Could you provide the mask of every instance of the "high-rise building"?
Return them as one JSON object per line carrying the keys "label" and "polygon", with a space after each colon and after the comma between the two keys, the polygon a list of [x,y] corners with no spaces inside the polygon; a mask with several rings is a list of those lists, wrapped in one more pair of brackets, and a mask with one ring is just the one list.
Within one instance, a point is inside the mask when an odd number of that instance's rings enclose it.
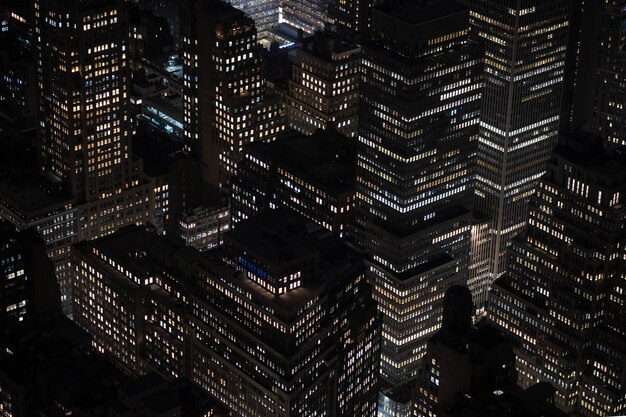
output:
{"label": "high-rise building", "polygon": [[455,0],[460,4],[469,8],[473,39],[482,43],[485,53],[485,85],[482,104],[477,159],[476,211],[487,216],[486,237],[477,237],[483,242],[473,250],[470,287],[475,296],[475,304],[478,309],[484,305],[490,284],[506,270],[506,250],[510,241],[524,226],[527,214],[527,203],[545,169],[545,165],[551,150],[556,145],[568,33],[569,0],[553,0],[538,2],[531,0],[512,1],[490,0]]}
{"label": "high-rise building", "polygon": [[[371,39],[363,45],[356,178],[357,196],[356,239],[368,255],[368,276],[374,287],[374,297],[383,316],[383,339],[381,351],[381,376],[397,396],[404,397],[402,388],[416,377],[428,338],[441,326],[443,294],[452,285],[466,282],[470,236],[475,157],[482,89],[482,55],[480,49],[468,42],[469,24],[467,10],[444,1],[392,4],[372,10]],[[395,415],[394,407],[411,410],[404,404],[394,404],[387,398],[381,398],[384,415]]]}
{"label": "high-rise building", "polygon": [[472,327],[473,304],[471,291],[466,286],[452,286],[444,294],[444,304],[442,328],[428,342],[427,351],[415,390],[414,415],[420,417],[429,417],[440,416],[444,412],[453,408],[461,396],[477,397],[515,384],[515,356],[510,344],[497,329],[482,322],[476,327]]}
{"label": "high-rise building", "polygon": [[569,32],[568,39],[560,120],[560,132],[567,134],[571,131],[589,131],[591,127],[592,116],[596,86],[596,75],[599,63],[599,54],[605,44],[601,39],[601,18],[605,9],[605,2],[589,2],[582,0],[572,0],[570,4],[568,27]]}
{"label": "high-rise building", "polygon": [[90,201],[109,195],[130,185],[130,136],[127,109],[130,75],[126,57],[127,37],[125,18],[121,11],[121,2],[114,0],[54,1],[35,1],[35,28],[40,115],[39,155],[42,170],[59,177],[79,200]]}
{"label": "high-rise building", "polygon": [[329,0],[328,11],[329,20],[338,32],[344,37],[353,41],[357,41],[367,38],[367,34],[369,30],[372,7],[382,3],[380,0]]}
{"label": "high-rise building", "polygon": [[217,202],[220,189],[229,186],[231,176],[235,174],[245,144],[257,141],[271,141],[285,128],[278,100],[266,96],[255,23],[251,18],[227,3],[217,0],[206,1],[190,0],[185,4],[183,45],[184,73],[184,136],[189,146],[199,149],[203,182],[210,191],[207,204],[213,204]]}
{"label": "high-rise building", "polygon": [[130,373],[143,373],[153,369],[172,378],[185,376],[203,388],[230,410],[233,416],[376,416],[380,335],[380,322],[364,273],[362,259],[356,251],[319,226],[291,212],[277,210],[245,222],[225,236],[225,247],[203,255],[177,241],[168,240],[138,227],[126,228],[111,236],[73,246],[75,321],[90,332],[97,350],[108,353]]}
{"label": "high-rise building", "polygon": [[355,197],[354,167],[356,159],[355,140],[344,136],[336,132],[324,131],[308,136],[300,135],[266,144],[262,143],[250,145],[245,151],[245,156],[238,168],[238,173],[233,182],[233,190],[231,202],[233,224],[255,216],[265,210],[281,207],[288,207],[340,236],[344,236],[353,220]]}
{"label": "high-rise building", "polygon": [[[128,224],[141,223],[151,219],[154,204],[152,187],[144,176],[141,161],[132,158],[130,143],[129,93],[130,79],[128,60],[128,25],[121,0],[35,0],[34,5],[34,24],[33,31],[38,87],[39,126],[37,147],[40,169],[50,183],[60,183],[72,196],[76,213],[76,240],[90,239],[114,232],[118,228]],[[70,315],[69,277],[59,276],[65,312]],[[54,241],[43,235],[53,250],[61,250]],[[64,247],[65,256],[69,254],[69,247]]]}
{"label": "high-rise building", "polygon": [[141,0],[140,5],[143,9],[151,11],[157,16],[166,18],[169,24],[171,33],[173,37],[175,45],[178,47],[182,46],[181,40],[182,34],[181,25],[182,7],[185,3],[184,1],[174,0]]}
{"label": "high-rise building", "polygon": [[315,33],[313,37],[307,38],[301,47],[290,51],[290,58],[292,62],[292,78],[289,83],[289,92],[285,100],[286,110],[289,126],[294,129],[306,134],[312,134],[318,129],[326,129],[331,128],[347,136],[356,136],[359,94],[360,60],[360,47],[344,43],[337,33],[324,31]]}
{"label": "high-rise building", "polygon": [[626,330],[624,310],[626,289],[624,278],[624,252],[626,212],[623,204],[626,191],[625,157],[623,153],[609,153],[587,137],[569,136],[556,150],[549,161],[547,173],[541,180],[530,202],[527,226],[511,245],[508,271],[493,284],[488,305],[489,319],[513,340],[517,357],[518,381],[523,388],[541,380],[551,383],[557,390],[556,403],[561,409],[574,415],[589,416],[621,415],[626,411]]}
{"label": "high-rise building", "polygon": [[62,315],[59,310],[54,314],[47,314],[36,321],[9,327],[3,327],[0,336],[0,394],[1,414],[6,417],[55,416],[65,415],[84,416],[104,416],[112,414],[121,417],[183,416],[188,417],[226,417],[230,416],[212,397],[186,379],[168,381],[154,373],[136,378],[125,374],[103,355],[93,351],[89,334],[81,329],[68,318]]}

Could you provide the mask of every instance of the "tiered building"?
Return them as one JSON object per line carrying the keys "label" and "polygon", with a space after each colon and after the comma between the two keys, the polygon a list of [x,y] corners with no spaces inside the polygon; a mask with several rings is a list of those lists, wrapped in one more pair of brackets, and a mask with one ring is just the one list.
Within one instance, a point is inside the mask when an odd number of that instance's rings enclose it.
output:
{"label": "tiered building", "polygon": [[199,149],[203,183],[211,192],[210,201],[214,203],[220,190],[228,186],[242,156],[243,146],[256,141],[273,141],[284,128],[279,102],[274,97],[266,97],[262,67],[257,42],[257,31],[253,20],[227,3],[216,0],[207,1],[191,0],[185,9],[183,46],[184,72],[184,136],[190,147]]}
{"label": "tiered building", "polygon": [[510,241],[525,226],[528,200],[543,173],[552,148],[556,146],[568,34],[569,0],[551,0],[538,3],[531,0],[512,1],[490,0],[456,0],[460,4],[469,8],[473,39],[483,45],[485,56],[485,86],[482,104],[477,159],[476,211],[487,216],[487,224],[475,238],[480,242],[473,251],[472,258],[470,288],[475,295],[476,308],[483,308],[491,282],[506,270],[506,250]]}
{"label": "tiered building", "polygon": [[[19,229],[33,227],[40,232],[48,245],[50,257],[55,261],[64,311],[71,315],[71,303],[69,267],[69,245],[72,241],[95,238],[112,232],[124,225],[144,222],[151,219],[154,204],[152,186],[144,176],[141,161],[132,157],[130,146],[131,129],[128,108],[130,78],[127,47],[128,28],[121,1],[114,0],[33,1],[33,38],[36,64],[39,120],[37,140],[37,150],[41,175],[29,192],[16,199],[10,190],[11,185],[2,192],[2,216],[15,224]],[[60,195],[57,190],[64,190],[65,196]]]}
{"label": "tiered building", "polygon": [[290,212],[276,211],[243,223],[225,237],[225,248],[204,256],[194,250],[136,227],[125,229],[112,236],[74,246],[72,264],[77,273],[74,283],[75,321],[92,334],[94,346],[100,351],[107,352],[123,367],[133,374],[153,369],[172,377],[185,376],[203,388],[230,410],[234,416],[376,416],[380,335],[380,325],[360,255],[319,226]]}
{"label": "tiered building", "polygon": [[[469,23],[467,10],[444,1],[434,2],[390,4],[372,11],[372,38],[363,46],[356,176],[357,198],[356,239],[368,255],[368,276],[374,287],[374,297],[383,316],[383,342],[381,352],[381,376],[397,398],[407,398],[404,387],[416,377],[428,338],[441,326],[443,294],[449,286],[466,282],[471,228],[471,199],[473,195],[474,159],[477,139],[482,87],[482,53],[468,41]],[[411,410],[404,399],[396,401],[385,395],[381,400],[383,415],[403,415]]]}
{"label": "tiered building", "polygon": [[557,389],[556,404],[566,412],[584,416],[622,415],[626,409],[626,356],[624,310],[626,289],[624,283],[624,253],[626,212],[622,202],[626,191],[626,175],[624,153],[609,153],[589,139],[572,136],[558,147],[550,160],[547,173],[542,179],[531,201],[527,226],[511,246],[508,272],[495,282],[491,292],[488,312],[492,322],[508,334],[516,346],[518,381],[524,387],[539,381],[547,381]]}
{"label": "tiered building", "polygon": [[310,135],[318,129],[333,129],[347,136],[356,136],[359,94],[360,62],[360,47],[344,43],[337,33],[325,31],[316,33],[313,37],[307,39],[301,48],[297,48],[290,52],[292,63],[292,78],[289,83],[289,92],[285,100],[288,123],[291,128]]}

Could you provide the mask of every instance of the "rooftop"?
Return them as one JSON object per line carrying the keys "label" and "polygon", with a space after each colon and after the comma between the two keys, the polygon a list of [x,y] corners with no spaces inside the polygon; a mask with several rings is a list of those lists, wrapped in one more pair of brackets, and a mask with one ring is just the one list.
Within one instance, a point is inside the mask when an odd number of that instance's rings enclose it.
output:
{"label": "rooftop", "polygon": [[399,0],[387,2],[375,9],[387,14],[405,23],[412,25],[417,25],[427,23],[436,23],[437,21],[445,19],[452,15],[467,13],[466,9],[446,0]]}
{"label": "rooftop", "polygon": [[292,137],[287,137],[271,143],[257,143],[250,145],[247,149],[247,153],[259,159],[287,170],[291,173],[309,181],[323,189],[330,192],[346,192],[354,190],[355,182],[354,162],[356,157],[355,139],[348,138],[337,132],[329,131],[320,131],[310,136],[300,135]]}

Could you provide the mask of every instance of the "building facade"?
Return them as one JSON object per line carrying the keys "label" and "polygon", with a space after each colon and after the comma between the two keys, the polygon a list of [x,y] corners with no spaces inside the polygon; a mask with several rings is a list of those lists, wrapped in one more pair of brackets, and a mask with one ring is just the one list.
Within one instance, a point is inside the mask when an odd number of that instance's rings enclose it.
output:
{"label": "building facade", "polygon": [[[70,195],[76,218],[76,240],[89,239],[108,234],[127,224],[142,223],[151,219],[154,205],[153,187],[144,176],[141,161],[132,158],[130,140],[132,132],[129,111],[130,72],[128,62],[128,24],[121,1],[113,0],[67,1],[34,1],[34,24],[33,28],[38,88],[39,126],[37,147],[40,169],[49,183],[56,188],[60,184]],[[59,276],[66,315],[71,313],[69,279]],[[58,242],[43,234],[54,252]],[[69,256],[69,249],[59,248]]]}
{"label": "building facade", "polygon": [[355,177],[354,166],[356,159],[355,141],[336,132],[318,132],[310,136],[299,135],[292,138],[285,138],[269,144],[257,144],[249,146],[246,150],[244,159],[238,169],[238,174],[233,183],[232,203],[232,219],[234,224],[257,215],[265,210],[283,207],[288,207],[325,228],[341,236],[345,235],[354,218],[355,190]]}
{"label": "building facade", "polygon": [[312,227],[303,218],[287,212],[275,212],[247,222],[225,236],[225,247],[206,256],[184,246],[135,227],[125,229],[112,236],[74,246],[72,263],[77,275],[74,286],[75,321],[92,335],[95,349],[111,354],[120,365],[132,373],[144,373],[152,368],[171,377],[185,376],[203,388],[230,410],[233,416],[375,416],[377,402],[380,325],[360,256],[335,237]]}
{"label": "building facade", "polygon": [[527,214],[527,203],[543,173],[552,148],[556,146],[568,34],[569,1],[563,0],[544,1],[539,4],[533,1],[460,0],[456,2],[469,8],[473,39],[482,44],[485,52],[485,85],[482,105],[477,157],[478,165],[475,209],[488,217],[487,237],[479,237],[482,243],[473,250],[470,287],[475,296],[475,304],[478,309],[484,305],[491,282],[506,270],[506,249],[510,241],[524,226]]}
{"label": "building facade", "polygon": [[[383,342],[381,352],[381,377],[398,397],[406,398],[401,388],[416,378],[428,339],[441,326],[443,294],[449,286],[467,281],[474,171],[473,165],[477,139],[482,85],[482,59],[480,50],[468,42],[469,23],[467,11],[446,1],[416,4],[402,3],[377,8],[372,11],[372,38],[363,47],[356,177],[357,199],[355,237],[368,256],[368,276],[374,287],[374,297],[383,316]],[[395,415],[394,409],[410,410],[410,406],[398,404],[388,398],[381,398],[383,415]]]}
{"label": "building facade", "polygon": [[257,31],[253,20],[227,3],[216,0],[208,2],[195,0],[187,3],[184,12],[183,58],[184,62],[184,137],[190,147],[197,148],[202,167],[202,179],[212,195],[208,197],[214,205],[220,190],[230,187],[230,178],[236,173],[237,163],[241,160],[243,146],[254,141],[272,141],[285,128],[278,99],[265,96],[265,86],[257,41]]}
{"label": "building facade", "polygon": [[517,357],[518,381],[524,388],[538,381],[547,381],[557,389],[556,404],[567,413],[586,416],[622,415],[626,406],[626,370],[624,366],[624,260],[623,256],[625,211],[623,205],[626,182],[623,154],[609,154],[586,138],[572,137],[555,151],[548,165],[548,169],[531,201],[527,227],[511,245],[509,271],[496,281],[490,294],[489,319],[513,340]]}
{"label": "building facade", "polygon": [[285,100],[288,123],[291,128],[305,134],[312,134],[318,129],[333,129],[351,138],[356,135],[358,110],[360,69],[360,48],[343,42],[337,33],[325,31],[317,33],[300,47],[289,52],[292,63],[292,78],[289,83],[289,92]]}

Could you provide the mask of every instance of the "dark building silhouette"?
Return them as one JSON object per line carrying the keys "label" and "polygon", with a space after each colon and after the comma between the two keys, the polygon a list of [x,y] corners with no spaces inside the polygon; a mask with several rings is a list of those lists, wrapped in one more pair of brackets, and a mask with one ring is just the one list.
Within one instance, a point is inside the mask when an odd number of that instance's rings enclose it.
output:
{"label": "dark building silhouette", "polygon": [[32,230],[17,232],[14,225],[0,220],[0,325],[5,326],[13,325],[18,322],[33,320],[52,313],[59,312],[61,308],[61,301],[53,263],[49,260],[45,243],[36,231]]}
{"label": "dark building silhouette", "polygon": [[465,395],[476,396],[506,387],[515,383],[515,356],[510,345],[497,329],[488,325],[472,326],[473,303],[471,291],[465,286],[452,286],[446,292],[443,303],[444,307],[443,314],[442,327],[429,341],[417,385],[413,407],[415,416],[439,416],[440,412],[451,408],[456,402],[458,397]]}
{"label": "dark building silhouette", "polygon": [[444,307],[442,327],[429,341],[414,394],[414,415],[420,417],[485,416],[508,416],[563,417],[566,416],[553,405],[555,390],[547,383],[541,383],[524,390],[516,385],[515,357],[512,346],[496,327],[481,321],[477,326],[472,326],[472,315],[474,311],[471,291],[465,286],[453,286],[448,289],[444,297]]}
{"label": "dark building silhouette", "polygon": [[186,380],[181,379],[169,382],[154,373],[134,379],[116,368],[106,357],[92,351],[90,336],[59,312],[36,321],[31,321],[10,329],[3,327],[0,336],[0,396],[1,412],[3,416],[22,417],[42,416],[57,417],[70,415],[81,417],[107,416],[130,417],[173,417],[178,416],[201,417],[228,417],[228,413],[203,391]]}
{"label": "dark building silhouette", "polygon": [[3,0],[0,4],[0,48],[0,112],[5,113],[7,108],[17,110],[30,127],[35,126],[37,113],[36,94],[37,87],[35,65],[33,52],[32,17],[30,2],[15,0]]}

